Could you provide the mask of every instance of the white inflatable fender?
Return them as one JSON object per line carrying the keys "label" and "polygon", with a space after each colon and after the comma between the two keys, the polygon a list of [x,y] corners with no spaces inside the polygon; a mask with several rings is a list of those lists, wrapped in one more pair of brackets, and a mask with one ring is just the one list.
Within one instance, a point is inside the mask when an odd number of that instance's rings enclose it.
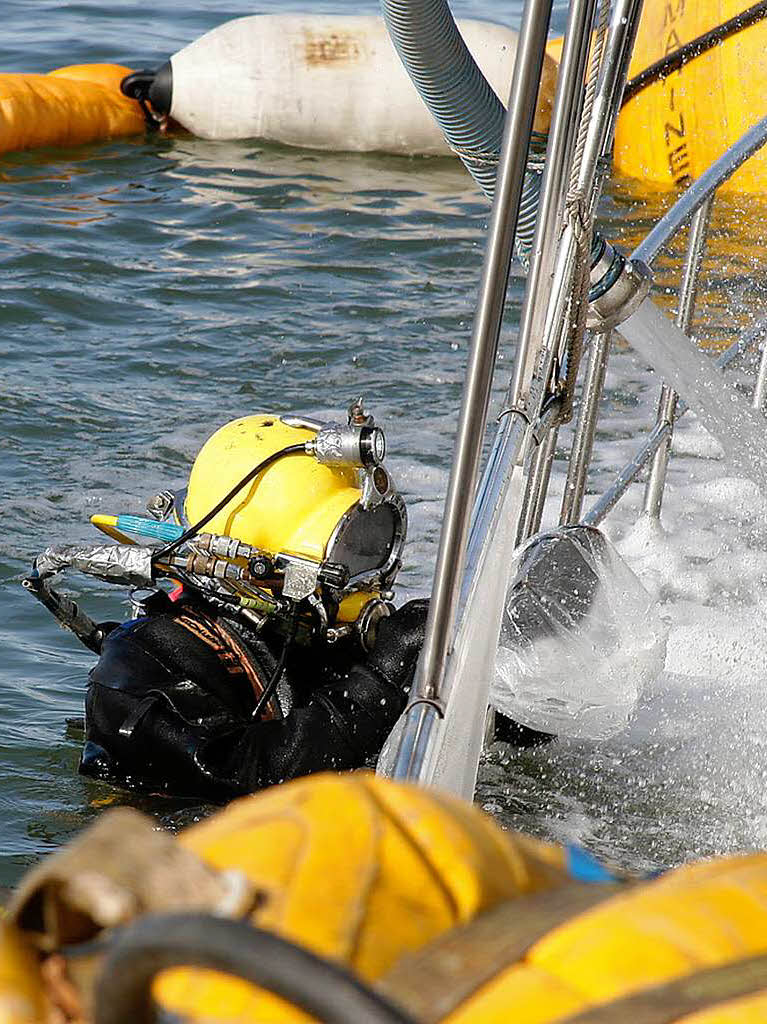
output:
{"label": "white inflatable fender", "polygon": [[[288,145],[340,151],[374,151],[401,154],[445,155],[451,152],[401,64],[381,18],[373,16],[292,14],[248,16],[221,24],[171,57],[173,84],[171,117],[193,134],[210,139],[260,138]],[[514,65],[518,33],[501,25],[466,19],[457,23],[468,47],[502,101],[506,104]],[[556,64],[547,56],[535,128],[546,131],[554,89]]]}

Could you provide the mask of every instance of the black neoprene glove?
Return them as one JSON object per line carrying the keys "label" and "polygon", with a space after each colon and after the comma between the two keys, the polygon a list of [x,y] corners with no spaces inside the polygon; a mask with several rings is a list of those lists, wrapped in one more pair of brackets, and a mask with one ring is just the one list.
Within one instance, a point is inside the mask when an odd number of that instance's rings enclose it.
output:
{"label": "black neoprene glove", "polygon": [[425,628],[429,601],[425,599],[418,599],[409,602],[393,612],[391,616],[380,621],[374,647],[366,662],[372,669],[391,681],[401,681],[403,675],[412,674],[425,637]]}

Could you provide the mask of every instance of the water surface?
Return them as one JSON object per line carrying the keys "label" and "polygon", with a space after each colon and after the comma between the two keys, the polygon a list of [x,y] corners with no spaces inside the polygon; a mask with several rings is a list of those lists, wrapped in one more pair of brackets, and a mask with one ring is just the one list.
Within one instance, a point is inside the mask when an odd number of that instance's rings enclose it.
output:
{"label": "water surface", "polygon": [[[409,505],[412,526],[400,597],[429,592],[488,212],[486,204],[457,162],[324,154],[246,142],[210,143],[180,135],[0,157],[0,472],[2,476],[0,722],[1,885],[12,884],[30,863],[65,840],[104,806],[127,797],[76,775],[84,683],[93,658],[21,590],[19,579],[46,544],[94,540],[88,518],[95,512],[140,511],[146,498],[163,487],[183,485],[196,450],[213,430],[231,417],[261,411],[336,414],[361,392],[387,429],[394,473]],[[709,440],[691,419],[681,430],[664,516],[667,538],[638,536],[631,526],[642,495],[637,486],[607,528],[663,603],[673,627],[667,670],[626,732],[603,744],[559,742],[529,755],[496,748],[481,771],[480,800],[504,823],[556,838],[576,838],[628,866],[660,866],[698,855],[764,844],[765,645],[759,628],[767,601],[767,549],[762,498],[723,466]],[[8,0],[0,49],[0,69],[39,71],[76,60],[153,65],[221,20],[255,11],[241,0],[184,5],[168,0],[157,14],[130,0],[110,3]],[[756,318],[766,282],[758,260],[763,243],[764,205],[727,200],[717,210],[701,314],[706,345],[719,347]],[[617,342],[608,381],[590,490],[604,488],[650,423],[659,382]],[[670,200],[630,182],[614,181],[602,209],[607,230],[631,249]],[[98,619],[127,615],[123,593],[73,574],[66,587]],[[515,278],[511,287],[494,401],[497,409],[511,364],[523,282]],[[517,24],[521,4],[476,0],[456,6],[455,12]],[[201,808],[135,800],[174,825],[203,812]],[[375,7],[307,0],[307,10],[375,11]],[[669,284],[680,257],[677,249],[659,261],[661,286]],[[553,488],[560,493],[569,435],[563,431]],[[557,28],[563,27],[565,3],[557,4]],[[737,371],[746,389],[748,366]]]}

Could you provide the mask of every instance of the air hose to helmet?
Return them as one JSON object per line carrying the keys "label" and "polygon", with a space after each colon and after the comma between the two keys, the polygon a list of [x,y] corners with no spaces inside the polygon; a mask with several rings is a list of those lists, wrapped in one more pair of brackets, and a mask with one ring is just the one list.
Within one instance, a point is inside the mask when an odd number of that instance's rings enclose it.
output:
{"label": "air hose to helmet", "polygon": [[307,455],[306,446],[302,443],[297,443],[286,447],[269,455],[260,462],[241,479],[209,512],[172,542],[155,551],[152,556],[153,565],[166,558],[185,543],[192,539],[246,486],[250,483],[263,471],[283,457],[300,454]]}
{"label": "air hose to helmet", "polygon": [[[306,446],[300,442],[274,452],[262,460],[241,479],[210,511],[176,539],[155,552],[152,557],[153,564],[165,559],[185,543],[195,537],[239,492],[256,478],[259,474],[282,458],[298,454],[307,455]],[[297,633],[299,613],[298,602],[293,601],[292,611],[289,629],[277,664],[252,713],[252,719],[258,719],[272,697],[283,675],[289,651]]]}

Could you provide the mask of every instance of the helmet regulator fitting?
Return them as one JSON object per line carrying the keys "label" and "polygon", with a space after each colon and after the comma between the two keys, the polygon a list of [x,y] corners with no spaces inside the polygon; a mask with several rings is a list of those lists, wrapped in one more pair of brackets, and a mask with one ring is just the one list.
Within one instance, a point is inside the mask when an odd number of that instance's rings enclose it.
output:
{"label": "helmet regulator fitting", "polygon": [[386,448],[384,431],[379,426],[332,423],[325,425],[319,430],[314,438],[306,442],[306,449],[320,464],[371,469],[381,464],[385,458]]}

